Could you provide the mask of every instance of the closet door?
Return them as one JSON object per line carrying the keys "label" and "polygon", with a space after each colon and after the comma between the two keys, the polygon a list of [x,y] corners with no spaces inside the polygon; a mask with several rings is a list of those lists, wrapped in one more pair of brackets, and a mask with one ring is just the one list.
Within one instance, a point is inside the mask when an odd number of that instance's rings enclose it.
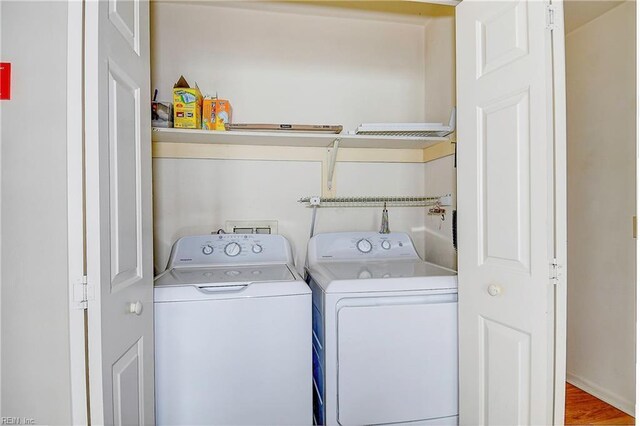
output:
{"label": "closet door", "polygon": [[[550,424],[563,421],[554,417],[555,352],[563,349],[555,346],[555,321],[563,322],[554,312],[558,279],[554,278],[554,259],[564,259],[564,165],[562,161],[565,143],[562,134],[564,116],[563,89],[563,59],[556,56],[554,73],[554,48],[564,43],[562,30],[554,29],[548,1],[484,1],[464,0],[456,9],[458,135],[459,329],[460,371],[460,424],[494,425]],[[560,3],[555,8],[555,20],[563,18]],[[564,375],[560,364],[558,374]]]}
{"label": "closet door", "polygon": [[151,180],[149,17],[149,2],[144,0],[87,0],[85,4],[85,163],[86,185],[86,254],[89,291],[88,312],[88,341],[91,423],[125,425],[154,424],[153,299]]}

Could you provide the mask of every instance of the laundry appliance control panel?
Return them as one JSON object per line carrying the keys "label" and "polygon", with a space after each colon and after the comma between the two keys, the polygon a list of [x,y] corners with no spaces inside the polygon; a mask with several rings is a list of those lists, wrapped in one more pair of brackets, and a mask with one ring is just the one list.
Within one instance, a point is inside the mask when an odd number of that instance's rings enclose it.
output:
{"label": "laundry appliance control panel", "polygon": [[280,235],[266,234],[214,234],[210,235],[191,236],[180,238],[173,247],[169,262],[168,268],[184,265],[195,266],[209,266],[219,264],[288,263],[292,263],[291,247],[286,239]]}
{"label": "laundry appliance control panel", "polygon": [[318,234],[312,238],[309,248],[309,261],[336,260],[357,260],[376,259],[419,258],[409,235],[405,233],[395,233],[383,234],[372,232],[346,232],[342,233],[336,233]]}

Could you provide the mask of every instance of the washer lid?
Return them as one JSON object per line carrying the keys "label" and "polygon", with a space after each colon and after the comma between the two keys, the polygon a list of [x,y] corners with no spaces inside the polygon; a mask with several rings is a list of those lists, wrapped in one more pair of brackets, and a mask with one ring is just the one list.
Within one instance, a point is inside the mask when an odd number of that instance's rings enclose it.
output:
{"label": "washer lid", "polygon": [[201,285],[205,284],[213,286],[218,285],[227,285],[231,283],[283,282],[292,281],[296,280],[296,278],[287,265],[283,264],[252,265],[197,268],[199,267],[174,268],[157,277],[155,281],[155,286],[170,286]]}

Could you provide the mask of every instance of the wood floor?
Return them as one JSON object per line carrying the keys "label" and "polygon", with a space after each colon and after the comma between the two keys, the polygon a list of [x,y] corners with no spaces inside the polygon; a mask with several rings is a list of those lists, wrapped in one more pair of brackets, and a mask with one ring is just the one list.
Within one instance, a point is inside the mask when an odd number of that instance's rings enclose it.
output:
{"label": "wood floor", "polygon": [[566,383],[566,392],[565,423],[567,425],[635,425],[635,419],[627,414],[568,383]]}

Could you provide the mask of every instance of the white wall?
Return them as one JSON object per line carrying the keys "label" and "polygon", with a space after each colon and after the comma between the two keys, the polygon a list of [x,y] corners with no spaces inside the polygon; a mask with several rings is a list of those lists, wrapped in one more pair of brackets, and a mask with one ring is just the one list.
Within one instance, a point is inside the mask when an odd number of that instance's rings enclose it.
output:
{"label": "white wall", "polygon": [[[347,7],[324,7],[293,4],[267,10],[254,6],[156,3],[152,3],[152,88],[159,88],[159,99],[170,99],[172,85],[182,73],[191,84],[196,80],[203,93],[216,93],[232,101],[234,122],[286,122],[342,124],[347,131],[364,122],[448,121],[452,98],[452,59],[452,27],[443,42],[431,42],[441,26],[453,23],[449,10],[424,5],[447,15],[431,29],[426,18],[398,13],[355,11]],[[308,162],[154,159],[155,266],[158,271],[164,269],[172,243],[180,236],[214,231],[223,227],[226,220],[278,220],[280,232],[291,240],[300,270],[303,266],[312,212],[296,202],[301,196],[321,194],[321,164]],[[428,195],[424,164],[337,163],[336,174],[337,196],[398,195]],[[378,230],[382,209],[323,209],[319,210],[316,232],[359,230]],[[441,239],[426,227],[425,210],[420,208],[390,208],[391,230],[410,232],[419,251],[424,254],[425,238]],[[448,188],[452,173],[446,170],[445,184],[434,183],[433,189]],[[183,22],[200,30],[181,32]],[[449,253],[431,256],[450,263]],[[428,64],[425,51],[432,49],[434,53]]]}
{"label": "white wall", "polygon": [[[451,211],[456,208],[455,199],[454,195],[454,206],[444,208],[448,211],[443,222],[440,216],[428,215],[425,224],[425,260],[453,269],[457,269],[457,253],[453,246],[452,217]],[[432,194],[456,194],[456,170],[454,167],[454,156],[452,155],[425,164],[425,182],[426,192]]]}
{"label": "white wall", "polygon": [[566,42],[568,133],[568,325],[567,367],[568,380],[625,411],[632,413],[635,400],[635,241],[632,236],[632,218],[635,213],[635,116],[636,77],[635,64],[635,2],[626,2],[567,35]]}
{"label": "white wall", "polygon": [[[438,73],[426,73],[426,113],[428,117],[434,117],[434,121],[448,122],[451,110],[456,104],[455,63],[455,17],[452,9],[448,14],[432,18],[427,25],[425,33],[425,56],[428,69],[437,68]],[[430,194],[454,194],[454,205],[446,208],[447,213],[443,222],[439,216],[428,216],[425,223],[425,230],[428,235],[425,239],[425,259],[429,261],[457,270],[457,254],[453,246],[452,221],[451,210],[455,209],[456,179],[456,170],[454,166],[454,156],[448,156],[425,164],[425,184],[426,192]]]}
{"label": "white wall", "polygon": [[363,122],[425,121],[425,19],[397,22],[392,21],[394,15],[381,15],[386,19],[354,19],[351,14],[337,9],[331,13],[339,17],[324,16],[329,12],[324,8],[319,8],[323,14],[296,13],[300,7],[291,6],[291,12],[278,12],[201,4],[179,4],[154,2],[152,6],[152,88],[159,88],[159,99],[171,100],[171,88],[182,73],[192,85],[196,81],[203,93],[216,94],[232,101],[234,122],[267,122],[340,124],[351,130]]}
{"label": "white wall", "polygon": [[[300,197],[320,194],[321,174],[320,163],[309,162],[184,159],[154,159],[154,228],[155,266],[158,271],[164,270],[172,243],[180,236],[212,232],[224,227],[226,220],[278,220],[278,231],[291,241],[299,271],[303,268],[311,221],[311,210],[298,203]],[[336,171],[338,196],[350,196],[424,194],[424,164],[412,164],[338,163]],[[318,210],[316,232],[378,230],[381,217],[381,208],[323,208]],[[389,208],[391,230],[409,232],[421,254],[425,239],[424,208]]]}
{"label": "white wall", "polygon": [[67,424],[71,422],[67,262],[66,167],[66,100],[67,2],[48,2],[2,1],[0,29],[2,42],[0,60],[12,63],[12,101],[0,101],[2,112],[0,125],[1,217],[1,330],[1,415],[33,418],[37,424]]}
{"label": "white wall", "polygon": [[437,70],[437,72],[429,72],[425,74],[425,98],[426,116],[432,121],[448,123],[451,110],[456,104],[456,88],[455,79],[456,73],[455,16],[453,7],[450,12],[441,16],[433,17],[427,24],[425,32],[425,52],[426,68],[430,70]]}

